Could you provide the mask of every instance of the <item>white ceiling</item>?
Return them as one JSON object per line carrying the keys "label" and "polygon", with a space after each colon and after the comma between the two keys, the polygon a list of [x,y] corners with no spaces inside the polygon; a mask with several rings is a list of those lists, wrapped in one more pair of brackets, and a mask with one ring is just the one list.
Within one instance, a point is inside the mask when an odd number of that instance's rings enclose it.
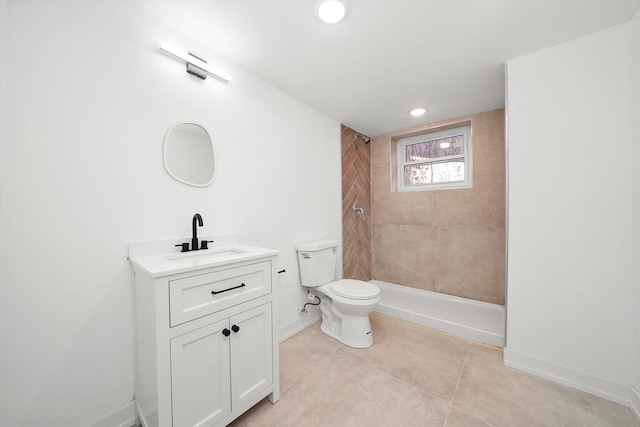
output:
{"label": "white ceiling", "polygon": [[[348,0],[349,11],[345,21],[334,25],[322,24],[314,15],[315,0],[135,0],[134,4],[147,13],[177,29],[305,103],[332,118],[369,136],[375,136],[420,124],[504,107],[504,64],[507,60],[574,39],[631,20],[639,7],[640,0]],[[411,117],[407,112],[418,105],[428,108],[427,114],[420,118]]]}

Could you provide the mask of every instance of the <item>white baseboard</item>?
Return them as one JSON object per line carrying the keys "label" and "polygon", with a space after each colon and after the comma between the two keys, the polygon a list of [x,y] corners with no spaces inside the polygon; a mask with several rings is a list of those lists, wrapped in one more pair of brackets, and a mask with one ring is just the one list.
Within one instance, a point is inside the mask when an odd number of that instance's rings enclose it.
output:
{"label": "white baseboard", "polygon": [[320,314],[307,313],[309,314],[300,315],[299,318],[279,328],[279,341],[281,342],[303,330],[321,318]]}
{"label": "white baseboard", "polygon": [[504,349],[504,364],[523,371],[594,395],[626,406],[630,406],[631,400],[631,388],[629,385],[620,383],[545,361],[531,357],[512,351],[508,347]]}
{"label": "white baseboard", "polygon": [[639,422],[640,420],[640,392],[637,388],[633,387],[631,389],[631,397],[629,406],[632,411]]}
{"label": "white baseboard", "polygon": [[102,419],[90,425],[90,427],[130,427],[136,424],[134,402],[131,402],[123,407]]}

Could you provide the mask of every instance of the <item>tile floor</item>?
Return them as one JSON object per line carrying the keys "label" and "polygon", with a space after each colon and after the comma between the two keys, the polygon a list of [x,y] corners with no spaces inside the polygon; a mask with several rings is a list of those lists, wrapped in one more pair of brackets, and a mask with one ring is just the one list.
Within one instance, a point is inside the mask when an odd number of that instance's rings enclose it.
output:
{"label": "tile floor", "polygon": [[286,426],[376,427],[381,426],[459,427],[546,426],[571,427],[640,427],[630,408],[503,366],[501,350],[440,333],[436,331],[379,314],[373,312],[371,319],[376,341],[371,348],[358,350],[345,346],[320,332],[319,322],[281,343],[281,400],[274,406],[265,399],[233,423],[233,427]]}

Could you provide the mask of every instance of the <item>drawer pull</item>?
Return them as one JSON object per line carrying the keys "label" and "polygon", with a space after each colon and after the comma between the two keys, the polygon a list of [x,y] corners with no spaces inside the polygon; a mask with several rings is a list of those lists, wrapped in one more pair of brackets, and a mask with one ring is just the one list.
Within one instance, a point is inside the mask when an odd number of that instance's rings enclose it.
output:
{"label": "drawer pull", "polygon": [[241,288],[247,286],[243,283],[237,286],[226,289],[219,291],[211,291],[211,295],[212,293],[213,295],[225,292],[236,289]]}
{"label": "drawer pull", "polygon": [[222,334],[226,337],[228,337],[231,333],[231,331],[229,329],[225,328],[224,330],[223,328]]}
{"label": "drawer pull", "polygon": [[237,333],[240,329],[240,327],[236,325],[233,325],[232,328],[231,328],[234,333]]}

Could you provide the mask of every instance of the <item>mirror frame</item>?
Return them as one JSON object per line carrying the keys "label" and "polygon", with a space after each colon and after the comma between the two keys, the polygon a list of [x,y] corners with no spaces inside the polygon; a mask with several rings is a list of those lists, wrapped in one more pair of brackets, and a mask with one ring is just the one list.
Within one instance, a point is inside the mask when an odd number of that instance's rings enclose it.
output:
{"label": "mirror frame", "polygon": [[[169,127],[165,135],[163,143],[163,165],[165,170],[169,175],[171,177],[177,181],[195,187],[208,187],[213,183],[216,177],[216,157],[212,139],[206,128],[201,124],[194,122],[182,121],[184,122],[178,122]],[[173,172],[169,170],[167,157],[168,153],[168,145],[171,135],[177,126],[181,125],[194,125],[200,127],[208,137],[212,152],[212,161],[213,173],[211,179],[205,183],[195,183],[176,176]]]}

